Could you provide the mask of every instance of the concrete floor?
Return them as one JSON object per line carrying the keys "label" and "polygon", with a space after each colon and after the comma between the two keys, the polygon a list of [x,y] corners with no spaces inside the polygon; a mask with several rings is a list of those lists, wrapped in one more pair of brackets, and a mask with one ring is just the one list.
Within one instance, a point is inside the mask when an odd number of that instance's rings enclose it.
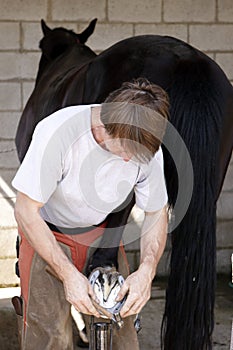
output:
{"label": "concrete floor", "polygon": [[[233,289],[229,285],[229,278],[226,276],[218,277],[216,295],[215,318],[215,328],[213,336],[213,350],[233,350],[233,346],[230,349],[233,313]],[[163,281],[159,281],[153,286],[151,299],[144,308],[141,313],[142,329],[139,334],[140,348],[142,350],[159,350],[160,348],[159,342],[161,321],[164,307],[165,295],[164,285]],[[15,294],[19,293],[19,289],[11,290],[7,289],[4,294],[4,290],[0,290],[0,350],[19,350],[17,338],[17,329],[16,318],[10,301],[10,297]],[[77,347],[76,346],[75,350],[82,349]]]}

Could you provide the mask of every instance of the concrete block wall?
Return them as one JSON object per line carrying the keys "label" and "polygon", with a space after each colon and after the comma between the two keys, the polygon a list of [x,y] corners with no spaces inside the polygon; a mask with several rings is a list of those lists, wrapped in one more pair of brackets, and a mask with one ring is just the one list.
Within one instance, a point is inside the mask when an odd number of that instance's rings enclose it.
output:
{"label": "concrete block wall", "polygon": [[[211,57],[218,62],[230,80],[233,81],[233,0],[144,0],[142,4],[140,0],[69,0],[46,0],[42,1],[32,0],[0,0],[1,9],[0,16],[0,144],[0,284],[14,284],[18,282],[13,273],[13,263],[15,259],[14,249],[16,232],[16,225],[13,215],[13,206],[15,194],[12,190],[10,184],[19,164],[17,158],[14,143],[16,128],[22,111],[33,88],[40,56],[38,44],[42,36],[40,25],[41,17],[52,27],[61,26],[80,32],[85,29],[90,20],[97,17],[98,21],[94,34],[89,39],[87,44],[98,53],[118,41],[127,37],[142,34],[155,34],[175,36],[191,44],[205,52]],[[231,161],[224,187],[218,202],[218,272],[230,273],[230,255],[233,250],[233,198],[233,161]],[[138,248],[135,244],[128,247],[131,264],[134,269],[139,259]],[[166,273],[165,264],[161,263],[161,274]],[[163,260],[167,260],[165,254]]]}

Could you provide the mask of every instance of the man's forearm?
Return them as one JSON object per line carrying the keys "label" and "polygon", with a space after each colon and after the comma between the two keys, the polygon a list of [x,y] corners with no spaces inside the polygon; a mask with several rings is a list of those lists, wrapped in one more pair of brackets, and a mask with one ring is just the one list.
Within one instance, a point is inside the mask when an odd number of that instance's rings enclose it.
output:
{"label": "man's forearm", "polygon": [[165,247],[167,234],[167,211],[165,207],[160,212],[146,213],[145,219],[143,223],[141,239],[141,262],[138,270],[129,275],[118,294],[118,300],[120,300],[128,293],[127,299],[121,311],[121,316],[126,317],[140,312],[142,308],[150,298],[151,292],[151,284],[156,272],[157,266]]}
{"label": "man's forearm", "polygon": [[[37,211],[33,208],[28,207],[23,203],[19,200],[19,201],[16,205],[15,215],[19,227],[22,231],[29,243],[33,248],[54,270],[60,279],[64,280],[66,274],[75,267],[73,265],[69,260],[57,242],[54,236],[46,224],[42,219]],[[20,207],[20,210],[17,208]]]}
{"label": "man's forearm", "polygon": [[167,225],[168,221],[167,216],[167,208],[165,207],[160,211],[152,213],[146,213],[142,228],[141,241],[141,256],[139,270],[142,269],[148,274],[151,280],[153,279],[156,273],[157,266],[165,248],[167,236]]}

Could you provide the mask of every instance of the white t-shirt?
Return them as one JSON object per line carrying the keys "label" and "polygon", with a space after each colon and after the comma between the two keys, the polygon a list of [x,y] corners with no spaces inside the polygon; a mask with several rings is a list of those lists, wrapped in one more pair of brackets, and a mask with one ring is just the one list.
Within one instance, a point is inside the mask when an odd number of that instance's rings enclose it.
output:
{"label": "white t-shirt", "polygon": [[123,202],[134,188],[137,206],[147,212],[156,211],[164,207],[167,202],[167,195],[164,177],[162,152],[161,148],[147,165],[130,160],[126,162],[121,158],[103,149],[94,139],[91,129],[91,107],[97,105],[81,105],[64,108],[54,113],[43,120],[36,126],[29,149],[12,183],[13,187],[35,200],[44,204],[40,211],[43,219],[57,226],[66,228],[85,227],[99,224],[103,219]]}

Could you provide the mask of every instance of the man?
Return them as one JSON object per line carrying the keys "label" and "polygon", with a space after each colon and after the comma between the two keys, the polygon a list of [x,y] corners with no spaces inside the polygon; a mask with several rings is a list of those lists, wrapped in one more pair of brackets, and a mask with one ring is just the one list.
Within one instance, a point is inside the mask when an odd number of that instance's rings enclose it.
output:
{"label": "man", "polygon": [[[125,318],[125,325],[116,338],[115,349],[138,349],[137,338],[132,326],[131,316],[137,314],[150,298],[151,284],[156,272],[156,268],[165,246],[167,226],[167,216],[166,209],[167,197],[164,177],[162,152],[160,146],[165,129],[169,106],[167,94],[159,87],[150,83],[144,79],[139,79],[132,83],[124,83],[121,88],[115,91],[100,105],[85,105],[68,107],[56,112],[39,123],[35,129],[30,147],[12,183],[18,192],[15,208],[15,214],[21,238],[19,262],[23,303],[23,324],[21,348],[27,350],[56,349],[72,349],[72,336],[70,316],[70,303],[82,314],[100,316],[93,304],[92,299],[98,302],[89,282],[82,272],[86,262],[89,249],[104,232],[107,215],[120,205],[134,188],[136,203],[145,213],[141,239],[141,261],[138,270],[128,276],[117,297],[119,301],[128,293],[127,299],[121,311],[121,316]],[[121,246],[119,253],[119,265],[123,270],[124,251]],[[54,278],[47,271],[48,266],[58,278]]]}

